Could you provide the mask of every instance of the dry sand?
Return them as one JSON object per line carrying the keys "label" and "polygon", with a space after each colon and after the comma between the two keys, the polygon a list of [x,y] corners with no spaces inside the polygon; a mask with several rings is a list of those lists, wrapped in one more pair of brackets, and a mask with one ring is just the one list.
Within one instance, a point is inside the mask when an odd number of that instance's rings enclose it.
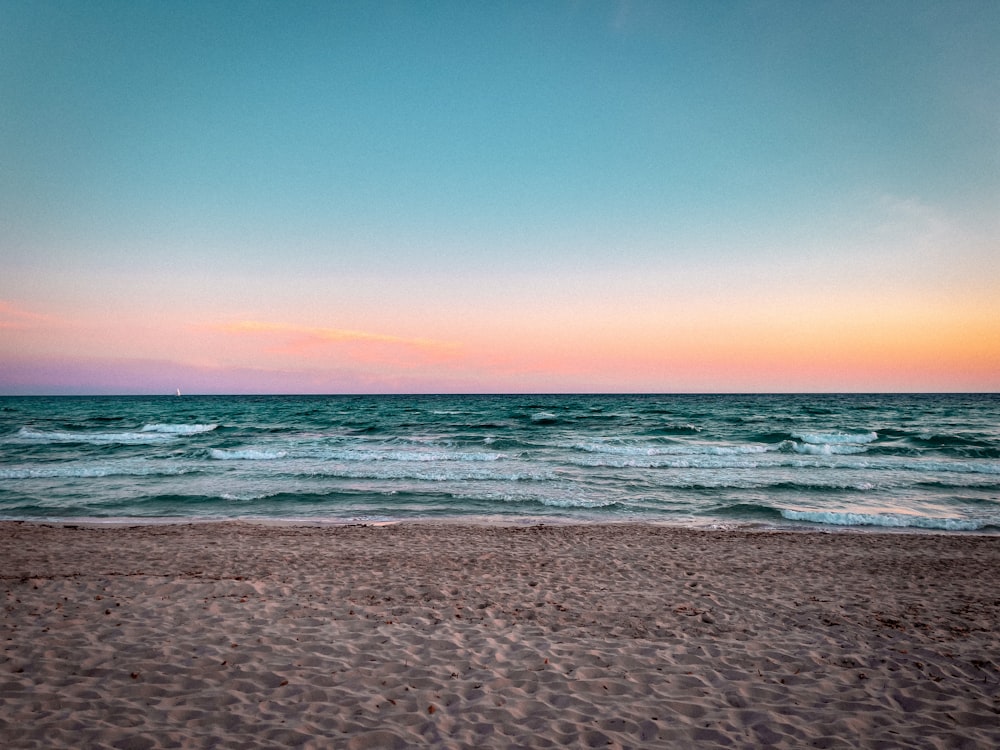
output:
{"label": "dry sand", "polygon": [[0,635],[0,745],[7,747],[285,747],[843,747],[1000,747],[1000,538],[980,536],[716,532],[629,525],[514,527],[409,524],[385,527],[274,527],[236,522],[125,528],[63,528],[29,524],[0,523],[0,562],[5,600]]}

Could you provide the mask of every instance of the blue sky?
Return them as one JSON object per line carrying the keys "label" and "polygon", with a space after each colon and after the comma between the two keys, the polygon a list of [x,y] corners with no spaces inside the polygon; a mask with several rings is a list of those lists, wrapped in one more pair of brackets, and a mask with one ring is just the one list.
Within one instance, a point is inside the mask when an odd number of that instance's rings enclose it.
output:
{"label": "blue sky", "polygon": [[[1000,387],[998,341],[985,341],[986,351],[934,352],[949,331],[936,331],[903,374],[863,362],[878,342],[920,338],[925,316],[988,339],[998,333],[995,294],[1000,277],[1000,4],[993,2],[768,2],[280,3],[0,2],[0,252],[3,256],[1,352],[21,364],[4,388],[23,391],[25,374],[82,363],[158,362],[223,391],[240,387],[236,372],[255,368],[279,390],[304,387],[303,372],[321,389],[436,390],[940,389]],[[293,330],[346,330],[386,337],[445,340],[464,353],[435,366],[394,357],[377,365],[336,347],[307,362],[273,359],[274,342],[227,347],[205,332],[248,320]],[[838,353],[825,378],[804,344],[813,336]],[[917,372],[943,356],[959,357],[961,373]],[[845,344],[872,323],[884,326],[864,350]],[[720,351],[706,353],[691,342],[715,336]],[[761,346],[738,354],[747,336],[760,336]],[[502,367],[487,352],[505,352]]]}

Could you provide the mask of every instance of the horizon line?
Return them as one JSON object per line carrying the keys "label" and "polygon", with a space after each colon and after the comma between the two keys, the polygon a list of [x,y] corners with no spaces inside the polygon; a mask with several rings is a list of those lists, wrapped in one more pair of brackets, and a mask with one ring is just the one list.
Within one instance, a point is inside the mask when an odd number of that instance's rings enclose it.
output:
{"label": "horizon line", "polygon": [[403,392],[351,392],[305,393],[248,392],[244,393],[183,393],[179,395],[167,392],[141,393],[0,393],[1,398],[208,398],[267,397],[289,398],[294,397],[330,398],[337,397],[466,397],[531,396],[550,397],[561,396],[570,397],[629,396],[859,396],[941,396],[946,395],[991,396],[1000,395],[1000,391],[927,391],[549,391]]}

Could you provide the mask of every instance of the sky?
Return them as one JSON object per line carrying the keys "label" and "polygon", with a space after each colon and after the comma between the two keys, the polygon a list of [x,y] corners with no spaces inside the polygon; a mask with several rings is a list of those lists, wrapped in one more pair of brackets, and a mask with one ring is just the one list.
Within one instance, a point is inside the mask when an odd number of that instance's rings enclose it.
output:
{"label": "sky", "polygon": [[295,393],[1000,391],[1000,2],[983,2],[624,2],[192,2],[0,0],[0,394]]}

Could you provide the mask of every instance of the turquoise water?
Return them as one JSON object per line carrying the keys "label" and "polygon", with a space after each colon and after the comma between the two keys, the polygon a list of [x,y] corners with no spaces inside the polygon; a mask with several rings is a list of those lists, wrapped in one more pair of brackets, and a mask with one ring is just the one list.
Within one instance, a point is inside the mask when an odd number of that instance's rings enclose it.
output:
{"label": "turquoise water", "polygon": [[0,397],[0,519],[99,519],[252,518],[325,520],[347,522],[426,518],[484,517],[504,520],[649,521],[691,525],[760,525],[766,527],[886,527],[1000,532],[1000,395],[684,395],[504,396]]}

